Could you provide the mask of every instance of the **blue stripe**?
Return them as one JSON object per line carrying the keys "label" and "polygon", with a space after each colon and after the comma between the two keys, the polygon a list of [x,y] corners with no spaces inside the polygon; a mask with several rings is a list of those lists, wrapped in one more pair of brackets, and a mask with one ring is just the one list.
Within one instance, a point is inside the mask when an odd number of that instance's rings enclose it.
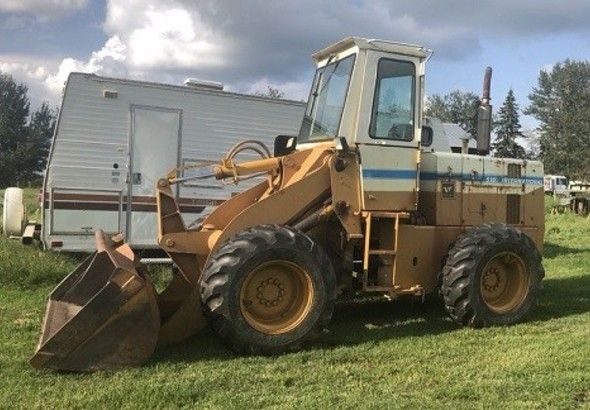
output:
{"label": "blue stripe", "polygon": [[[543,185],[543,176],[535,176],[520,178],[513,178],[502,175],[489,175],[457,174],[441,174],[434,172],[420,172],[420,180],[426,180],[449,179],[458,179],[465,181],[482,182],[496,184],[523,185]],[[363,178],[374,179],[416,179],[418,173],[414,170],[401,170],[379,169],[363,169]]]}
{"label": "blue stripe", "polygon": [[[420,175],[420,179],[423,180],[435,180],[439,178],[437,174],[436,172],[421,172]],[[448,179],[448,174],[447,176],[443,176]],[[442,175],[440,178],[444,178],[443,177]]]}
{"label": "blue stripe", "polygon": [[417,175],[417,170],[401,170],[379,169],[363,169],[363,177],[371,179],[416,179]]}

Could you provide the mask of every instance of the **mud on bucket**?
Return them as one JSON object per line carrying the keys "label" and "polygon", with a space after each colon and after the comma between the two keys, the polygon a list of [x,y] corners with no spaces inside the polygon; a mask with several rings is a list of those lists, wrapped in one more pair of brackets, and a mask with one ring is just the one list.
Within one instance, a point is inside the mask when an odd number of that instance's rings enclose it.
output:
{"label": "mud on bucket", "polygon": [[160,324],[159,312],[154,288],[148,276],[144,274],[130,247],[122,242],[122,238],[116,237],[111,240],[99,229],[96,233],[97,251],[85,260],[54,289],[50,295],[37,350],[30,361],[33,367],[77,371],[108,369],[140,365],[152,355],[156,346]]}

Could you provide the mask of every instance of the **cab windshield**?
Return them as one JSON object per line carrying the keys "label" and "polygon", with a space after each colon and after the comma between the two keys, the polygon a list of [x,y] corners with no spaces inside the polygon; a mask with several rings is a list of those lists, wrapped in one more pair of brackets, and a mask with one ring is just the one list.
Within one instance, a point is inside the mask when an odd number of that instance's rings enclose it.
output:
{"label": "cab windshield", "polygon": [[322,67],[317,70],[314,79],[310,95],[300,131],[299,138],[301,142],[322,140],[334,138],[337,134],[342,114],[347,92],[354,63],[355,55],[352,55],[345,58]]}

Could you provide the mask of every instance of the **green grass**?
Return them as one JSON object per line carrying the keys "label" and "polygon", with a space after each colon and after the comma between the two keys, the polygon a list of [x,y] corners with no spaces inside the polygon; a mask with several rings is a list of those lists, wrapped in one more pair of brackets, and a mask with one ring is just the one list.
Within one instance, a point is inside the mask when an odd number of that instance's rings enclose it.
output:
{"label": "green grass", "polygon": [[160,350],[144,367],[119,371],[88,374],[57,373],[32,369],[27,362],[35,347],[47,296],[53,285],[74,266],[77,260],[24,247],[3,238],[0,242],[0,407],[104,407],[285,408],[303,407],[374,408],[590,408],[590,220],[569,214],[548,216],[544,265],[547,273],[540,304],[528,322],[514,326],[476,330],[459,327],[452,323],[437,303],[388,302],[372,300],[357,304],[340,304],[328,329],[313,346],[301,352],[272,358],[235,356],[220,345],[209,330],[181,345]]}

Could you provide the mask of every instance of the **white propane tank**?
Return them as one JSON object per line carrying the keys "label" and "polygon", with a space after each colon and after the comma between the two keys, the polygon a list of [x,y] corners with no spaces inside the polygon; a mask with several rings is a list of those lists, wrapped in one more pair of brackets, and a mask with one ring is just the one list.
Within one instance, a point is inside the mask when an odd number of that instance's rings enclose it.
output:
{"label": "white propane tank", "polygon": [[23,200],[23,190],[15,187],[11,187],[6,189],[4,193],[3,212],[2,227],[3,225],[3,233],[7,236],[21,236],[25,218],[25,210]]}

